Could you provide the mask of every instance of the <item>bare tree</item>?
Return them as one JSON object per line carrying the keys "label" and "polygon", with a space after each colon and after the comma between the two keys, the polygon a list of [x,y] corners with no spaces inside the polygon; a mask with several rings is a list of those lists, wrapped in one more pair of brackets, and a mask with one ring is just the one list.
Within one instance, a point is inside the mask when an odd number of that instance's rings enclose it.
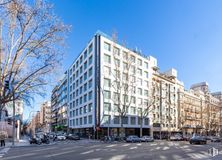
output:
{"label": "bare tree", "polygon": [[120,136],[123,137],[124,133],[124,127],[123,125],[130,106],[133,100],[133,96],[135,93],[136,77],[133,75],[136,74],[131,71],[133,68],[135,72],[135,69],[133,66],[134,61],[130,56],[130,52],[125,53],[124,52],[125,56],[123,64],[123,67],[121,67],[122,64],[119,58],[120,54],[120,48],[117,48],[115,44],[117,38],[115,33],[114,35],[113,33],[113,42],[114,40],[113,47],[114,66],[115,66],[114,72],[112,72],[113,78],[114,76],[114,80],[112,83],[112,87],[114,90],[114,95],[112,99],[116,107],[115,111],[120,119]]}
{"label": "bare tree", "polygon": [[[29,104],[35,94],[43,95],[43,90],[49,79],[49,74],[53,73],[56,67],[62,58],[62,49],[65,36],[70,27],[62,23],[53,12],[53,6],[42,0],[36,0],[32,2],[25,0],[2,0],[0,7],[0,114],[5,103],[9,102],[13,100],[13,94],[15,93],[14,99],[21,99]],[[14,86],[12,91],[8,91],[5,85],[5,81],[7,81]]]}
{"label": "bare tree", "polygon": [[157,98],[156,99],[156,94],[158,86],[155,82],[152,82],[152,84],[150,88],[151,93],[149,94],[147,98],[148,98],[147,101],[144,101],[143,106],[140,111],[139,109],[138,112],[138,116],[140,119],[140,137],[142,137],[143,133],[143,122],[144,122],[147,117],[148,119],[149,114],[154,110],[154,108]]}

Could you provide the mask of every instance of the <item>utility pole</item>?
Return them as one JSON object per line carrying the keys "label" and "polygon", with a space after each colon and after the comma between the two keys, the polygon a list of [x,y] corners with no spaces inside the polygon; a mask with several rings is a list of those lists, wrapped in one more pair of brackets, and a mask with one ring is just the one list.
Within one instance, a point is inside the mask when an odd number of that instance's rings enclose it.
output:
{"label": "utility pole", "polygon": [[14,88],[12,85],[13,99],[13,131],[12,135],[13,133],[13,139],[12,144],[14,147],[15,141],[15,97]]}

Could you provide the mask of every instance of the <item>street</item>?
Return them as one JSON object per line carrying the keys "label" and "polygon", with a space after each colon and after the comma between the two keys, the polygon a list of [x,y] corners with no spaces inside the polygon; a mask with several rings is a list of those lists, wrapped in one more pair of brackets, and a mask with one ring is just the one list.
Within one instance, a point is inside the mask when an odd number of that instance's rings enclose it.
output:
{"label": "street", "polygon": [[213,157],[208,154],[208,150],[213,147],[219,150],[219,152],[222,151],[222,143],[210,143],[206,145],[191,145],[187,142],[178,142],[158,141],[151,143],[117,143],[89,142],[86,140],[81,140],[79,141],[62,141],[52,145],[44,145],[24,147],[11,148],[8,152],[4,157],[3,160],[66,160],[117,160],[134,159],[165,160],[194,160],[198,159],[202,160],[207,159],[217,160],[222,159],[222,154],[219,153],[219,155]]}

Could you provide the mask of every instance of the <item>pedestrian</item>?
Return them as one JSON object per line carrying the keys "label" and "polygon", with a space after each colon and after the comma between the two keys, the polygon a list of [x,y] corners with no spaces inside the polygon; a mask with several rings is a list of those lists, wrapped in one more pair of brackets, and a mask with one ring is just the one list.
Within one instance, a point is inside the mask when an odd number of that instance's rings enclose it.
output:
{"label": "pedestrian", "polygon": [[7,133],[4,131],[0,131],[0,135],[1,147],[5,147],[5,140],[7,137]]}

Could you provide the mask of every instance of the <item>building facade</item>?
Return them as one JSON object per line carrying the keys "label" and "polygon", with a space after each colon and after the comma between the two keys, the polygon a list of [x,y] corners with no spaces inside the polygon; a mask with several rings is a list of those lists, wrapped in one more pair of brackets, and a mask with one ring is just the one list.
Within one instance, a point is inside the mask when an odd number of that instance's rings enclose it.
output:
{"label": "building facade", "polygon": [[51,131],[51,102],[49,101],[45,102],[41,105],[40,111],[40,115],[39,119],[40,123],[40,130],[47,133]]}
{"label": "building facade", "polygon": [[67,85],[67,75],[66,72],[64,77],[54,89],[53,88],[51,99],[51,111],[52,115],[51,120],[51,127],[53,131],[58,131],[60,130],[67,131],[68,126],[67,109],[67,100],[68,95],[67,90],[68,92]]}
{"label": "building facade", "polygon": [[[69,69],[68,72],[69,118],[69,127],[75,132],[77,132],[83,135],[107,135],[108,128],[111,135],[119,135],[119,128],[124,127],[124,134],[134,134],[139,132],[140,123],[138,119],[138,114],[139,110],[143,110],[143,104],[148,102],[149,84],[151,82],[152,78],[153,67],[158,65],[156,59],[152,57],[147,57],[135,51],[130,50],[116,43],[110,37],[98,31],[96,34],[88,44]],[[147,128],[147,133],[149,133],[150,124],[148,119],[145,119],[143,123],[143,128]],[[123,114],[118,111],[118,107],[126,110]],[[128,85],[127,94],[123,87]],[[119,87],[115,87],[118,83]],[[117,102],[118,97],[119,99],[118,105]]]}
{"label": "building facade", "polygon": [[[200,134],[217,134],[221,132],[222,112],[221,113],[222,99],[221,92],[210,93],[208,84],[205,82],[192,85],[190,90],[185,90],[182,82],[177,79],[177,72],[174,68],[162,73],[158,71],[157,60],[151,56],[145,56],[136,50],[131,50],[116,42],[114,37],[112,38],[101,32],[97,32],[89,42],[66,72],[63,80],[53,89],[51,98],[52,122],[52,126],[67,125],[70,132],[74,132],[84,136],[89,136],[100,137],[106,135],[118,136],[124,129],[124,136],[132,134],[140,135],[141,127],[144,135],[150,135],[159,138],[165,138],[172,134],[181,133],[185,135]],[[148,113],[141,118],[143,112]]]}

